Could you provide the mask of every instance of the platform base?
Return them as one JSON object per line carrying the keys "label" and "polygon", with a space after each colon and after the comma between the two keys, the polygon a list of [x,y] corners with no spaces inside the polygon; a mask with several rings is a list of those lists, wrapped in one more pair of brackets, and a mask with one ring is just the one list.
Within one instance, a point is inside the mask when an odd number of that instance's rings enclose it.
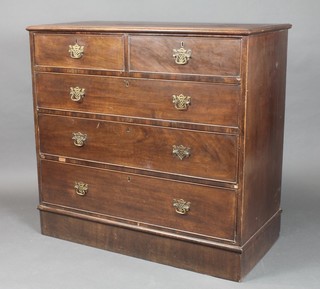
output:
{"label": "platform base", "polygon": [[41,218],[42,234],[86,245],[152,261],[188,270],[234,281],[239,281],[247,274],[269,249],[279,236],[280,224],[280,213],[276,215],[252,238],[242,247],[237,248],[219,247],[208,244],[202,244],[192,241],[188,241],[120,227],[67,215],[40,210]]}

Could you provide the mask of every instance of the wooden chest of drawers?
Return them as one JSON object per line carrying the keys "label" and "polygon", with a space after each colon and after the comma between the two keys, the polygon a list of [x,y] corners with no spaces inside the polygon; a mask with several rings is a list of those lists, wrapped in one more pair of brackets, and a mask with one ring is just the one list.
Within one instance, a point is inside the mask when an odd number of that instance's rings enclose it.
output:
{"label": "wooden chest of drawers", "polygon": [[287,36],[290,25],[239,25],[119,23],[98,22],[60,25],[45,25],[28,27],[30,34],[36,138],[39,180],[41,225],[43,234],[60,238],[232,280],[240,280],[261,259],[278,237],[280,226],[280,199],[284,114]]}

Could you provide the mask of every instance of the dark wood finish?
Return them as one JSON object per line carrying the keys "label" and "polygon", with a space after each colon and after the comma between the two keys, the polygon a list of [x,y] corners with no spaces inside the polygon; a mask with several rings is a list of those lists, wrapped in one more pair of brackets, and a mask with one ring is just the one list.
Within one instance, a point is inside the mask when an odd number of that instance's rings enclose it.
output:
{"label": "dark wood finish", "polygon": [[[102,35],[66,34],[40,34],[36,33],[34,37],[35,47],[35,65],[54,67],[63,67],[91,69],[114,70],[124,70],[124,41],[122,35]],[[84,55],[79,59],[74,59],[70,57],[69,50],[69,45],[73,45],[76,43],[84,47]]]}
{"label": "dark wood finish", "polygon": [[[175,232],[184,231],[193,234],[200,234],[234,241],[235,227],[236,196],[234,191],[190,184],[136,175],[97,169],[89,169],[83,166],[69,165],[54,162],[42,161],[41,165],[42,171],[41,179],[42,185],[42,199],[43,203],[49,203],[107,215],[137,223],[141,226],[147,227],[151,224],[157,228],[165,227]],[[173,199],[183,199],[191,203],[190,211],[184,215],[176,214],[173,204]],[[76,181],[81,181],[88,184],[88,192],[84,197],[76,194],[74,187]],[[207,223],[208,218],[213,221]]]}
{"label": "dark wood finish", "polygon": [[[230,76],[238,76],[240,72],[241,39],[224,38],[190,37],[147,36],[143,35],[141,36],[133,36],[129,37],[129,71],[136,71],[158,73],[191,74],[217,75]],[[190,59],[186,65],[177,65],[173,57],[173,49],[179,49],[181,46],[182,41],[186,50],[191,50],[192,54]]]}
{"label": "dark wood finish", "polygon": [[[127,78],[92,76],[83,76],[68,74],[37,73],[36,76],[36,90],[38,107],[43,108],[76,111],[135,117],[180,121],[183,122],[193,122],[223,126],[238,127],[238,106],[240,91],[240,87],[236,85],[224,85],[212,83],[196,83],[162,80]],[[183,94],[191,97],[191,104],[187,111],[180,111],[176,109],[173,103],[172,96]],[[82,102],[78,103],[71,100],[70,95],[70,87],[78,87],[85,88],[85,96]],[[128,87],[125,85],[128,81]]]}
{"label": "dark wood finish", "polygon": [[280,216],[278,215],[271,219],[269,223],[260,230],[258,235],[247,243],[244,251],[220,244],[209,243],[205,244],[199,243],[198,240],[187,240],[179,238],[168,237],[157,232],[152,233],[145,231],[140,231],[138,227],[134,229],[129,229],[118,224],[105,222],[100,218],[94,218],[84,215],[79,215],[63,210],[58,210],[48,207],[41,207],[41,213],[42,233],[46,235],[103,249],[144,259],[206,274],[239,282],[266,253],[278,238],[280,226]]}
{"label": "dark wood finish", "polygon": [[99,70],[92,68],[56,67],[54,66],[40,66],[38,65],[33,67],[36,72],[46,72],[57,73],[76,74],[78,75],[83,74],[88,75],[111,76],[131,78],[137,78],[169,80],[182,81],[193,81],[200,82],[213,83],[218,84],[218,83],[234,85],[239,85],[241,81],[240,82],[240,77],[228,76],[215,75],[179,74],[160,73],[144,72],[123,71],[111,70]]}
{"label": "dark wood finish", "polygon": [[278,239],[280,230],[280,210],[275,215],[270,218],[267,223],[266,223],[247,241],[243,247],[243,254],[242,252],[240,263],[241,277],[246,276],[250,271],[257,263],[268,251],[277,239]]}
{"label": "dark wood finish", "polygon": [[245,193],[243,196],[243,212],[242,235],[243,242],[247,240],[272,216],[279,211],[280,207],[281,178],[282,166],[283,135],[284,123],[286,68],[287,38],[288,34],[287,29],[283,31],[254,36],[249,39],[248,48],[251,53],[248,62],[247,101],[246,116],[245,155],[244,176],[243,189]]}
{"label": "dark wood finish", "polygon": [[42,233],[54,237],[95,247],[141,258],[160,263],[207,274],[213,274],[218,277],[239,281],[240,277],[240,253],[228,250],[181,240],[173,238],[166,238],[165,236],[132,230],[116,226],[108,225],[100,222],[77,218],[78,217],[67,216],[45,211],[44,207],[41,213]]}
{"label": "dark wood finish", "polygon": [[[184,122],[165,120],[161,120],[153,118],[142,118],[127,116],[116,115],[96,114],[92,114],[87,112],[73,111],[60,110],[56,109],[49,109],[36,107],[38,113],[47,114],[52,114],[56,115],[77,117],[86,118],[91,118],[116,122],[131,123],[147,125],[156,126],[167,127],[179,129],[183,129],[200,131],[221,133],[226,134],[238,135],[242,128],[235,127],[223,126],[203,124],[190,122]],[[238,119],[241,119],[239,115]]]}
{"label": "dark wood finish", "polygon": [[[29,26],[32,61],[36,138],[39,178],[41,226],[43,234],[223,278],[238,281],[245,276],[270,248],[279,236],[281,211],[280,200],[284,119],[287,31],[292,25],[171,24],[100,22]],[[183,40],[185,49],[192,49],[192,57],[186,65],[175,65],[171,49],[178,48]],[[87,48],[85,58],[76,60],[68,58],[69,40],[85,43]],[[172,102],[172,95],[181,93],[192,96],[191,106],[185,111],[175,111]],[[76,86],[86,88],[86,96],[81,104],[70,101],[69,89]],[[181,144],[191,148],[191,157],[181,160],[172,155],[172,146]],[[174,198],[191,202],[190,211],[183,215],[178,215],[171,204]],[[83,147],[73,146],[72,132],[85,132],[89,136]],[[85,196],[78,196],[74,189],[75,180],[89,184],[89,190]],[[110,50],[110,56],[105,54],[104,45]]]}
{"label": "dark wood finish", "polygon": [[[39,115],[40,143],[40,149],[42,153],[103,162],[116,165],[169,173],[234,182],[236,181],[237,157],[237,136],[184,130],[180,130],[158,127],[83,119],[78,118],[60,117],[52,115]],[[182,160],[172,154],[173,145],[183,145],[191,149],[191,156]],[[75,146],[72,137],[74,132],[79,132],[87,134],[87,140],[82,148]]]}
{"label": "dark wood finish", "polygon": [[179,23],[135,22],[89,21],[87,22],[80,22],[57,24],[36,25],[27,27],[27,30],[32,31],[75,32],[114,32],[121,33],[125,32],[130,33],[138,33],[136,32],[151,33],[194,34],[225,35],[233,35],[238,36],[265,33],[271,31],[277,31],[291,28],[291,24],[234,24],[200,23]]}

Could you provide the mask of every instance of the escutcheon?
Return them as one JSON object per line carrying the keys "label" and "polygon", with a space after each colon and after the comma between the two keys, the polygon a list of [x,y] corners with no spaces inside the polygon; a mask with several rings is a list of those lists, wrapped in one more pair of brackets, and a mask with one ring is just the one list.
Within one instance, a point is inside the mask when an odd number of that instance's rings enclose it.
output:
{"label": "escutcheon", "polygon": [[87,139],[87,134],[84,134],[80,132],[76,132],[75,134],[75,131],[72,135],[72,140],[74,141],[74,145],[78,147],[80,147],[84,146],[85,142]]}
{"label": "escutcheon", "polygon": [[71,58],[75,59],[79,59],[83,56],[84,52],[84,46],[80,46],[77,42],[73,45],[69,45],[69,53]]}
{"label": "escutcheon", "polygon": [[182,199],[173,199],[173,207],[174,207],[176,212],[179,214],[185,215],[190,209],[191,203],[186,201]]}
{"label": "escutcheon", "polygon": [[190,157],[191,153],[191,148],[183,146],[184,145],[173,145],[172,150],[173,155],[177,157],[181,160],[184,160],[182,159],[186,158]]}
{"label": "escutcheon", "polygon": [[79,196],[83,196],[87,194],[88,190],[88,184],[87,184],[83,182],[77,182],[76,180],[74,187],[76,194],[81,195]]}
{"label": "escutcheon", "polygon": [[77,102],[82,102],[83,99],[85,95],[85,90],[84,88],[76,87],[70,87],[70,97],[72,101]]}
{"label": "escutcheon", "polygon": [[188,62],[191,57],[191,53],[192,53],[191,49],[186,50],[184,47],[184,43],[182,40],[181,45],[182,46],[178,49],[173,49],[173,56],[175,60],[175,63],[180,65],[184,65],[188,63]]}
{"label": "escutcheon", "polygon": [[181,110],[183,111],[188,110],[188,108],[191,104],[191,98],[190,96],[186,96],[182,94],[178,95],[172,95],[172,101],[174,105],[177,110]]}

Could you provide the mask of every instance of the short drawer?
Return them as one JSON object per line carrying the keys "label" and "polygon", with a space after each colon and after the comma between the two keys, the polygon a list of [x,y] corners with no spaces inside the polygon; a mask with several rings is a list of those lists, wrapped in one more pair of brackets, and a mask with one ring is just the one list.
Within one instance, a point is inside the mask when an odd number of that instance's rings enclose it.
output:
{"label": "short drawer", "polygon": [[240,87],[236,85],[228,85],[161,80],[141,79],[130,79],[113,77],[87,76],[65,74],[37,73],[36,78],[36,91],[38,106],[44,108],[57,109],[126,116],[199,123],[236,127],[238,123],[238,107]]}
{"label": "short drawer", "polygon": [[172,74],[198,74],[207,75],[230,76],[240,76],[241,39],[237,38],[198,37],[155,36],[131,36],[129,39],[129,67],[131,71],[165,73]]}
{"label": "short drawer", "polygon": [[223,134],[166,128],[154,126],[142,125],[96,120],[39,114],[40,142],[40,152],[49,154],[102,162],[114,165],[188,176],[217,180],[235,182],[237,169],[237,136]]}
{"label": "short drawer", "polygon": [[36,33],[34,37],[34,55],[35,65],[67,68],[96,69],[121,71],[124,70],[124,41],[122,35],[95,35],[73,34],[48,34]]}
{"label": "short drawer", "polygon": [[233,240],[235,228],[236,197],[235,192],[231,190],[190,184],[155,178],[86,167],[47,161],[41,161],[41,201],[47,203],[75,208],[81,210],[99,213],[139,223],[139,226],[155,226],[161,229],[171,229],[220,238]]}

